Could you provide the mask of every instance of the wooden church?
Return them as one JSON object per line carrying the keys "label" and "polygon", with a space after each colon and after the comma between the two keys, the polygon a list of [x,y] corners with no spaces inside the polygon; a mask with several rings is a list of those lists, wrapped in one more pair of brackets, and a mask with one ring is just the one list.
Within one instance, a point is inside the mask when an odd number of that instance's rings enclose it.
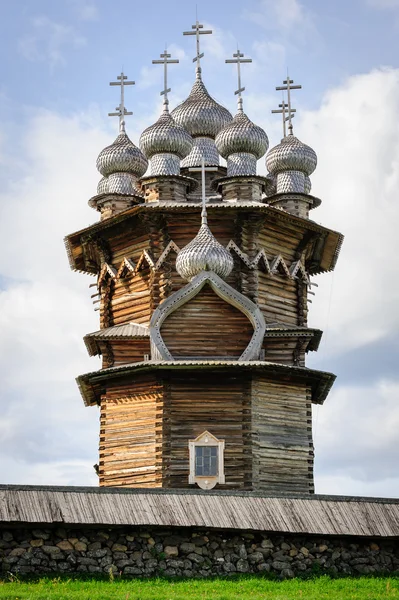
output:
{"label": "wooden church", "polygon": [[[86,406],[100,406],[99,485],[147,488],[191,488],[258,491],[265,494],[310,494],[314,492],[311,405],[323,403],[336,376],[306,367],[306,353],[317,350],[322,331],[307,327],[310,277],[334,269],[343,236],[316,223],[309,216],[321,201],[310,194],[310,176],[316,167],[316,153],[293,134],[290,90],[298,87],[288,78],[280,88],[287,91],[287,101],[279,106],[285,132],[280,144],[269,150],[267,134],[250,120],[243,108],[240,64],[251,61],[237,51],[229,61],[238,66],[238,110],[234,117],[210,96],[202,79],[200,35],[208,32],[197,22],[188,33],[197,37],[196,78],[188,98],[170,112],[166,79],[168,64],[175,63],[166,50],[156,62],[164,66],[163,112],[157,122],[143,132],[137,147],[126,134],[124,87],[130,84],[123,72],[113,84],[121,86],[121,102],[116,113],[120,122],[119,136],[98,156],[97,167],[102,176],[96,195],[88,203],[100,213],[100,221],[65,238],[71,269],[97,276],[95,295],[100,317],[100,329],[83,338],[90,356],[102,356],[102,368],[77,379]],[[257,175],[257,161],[266,154],[267,176]]]}

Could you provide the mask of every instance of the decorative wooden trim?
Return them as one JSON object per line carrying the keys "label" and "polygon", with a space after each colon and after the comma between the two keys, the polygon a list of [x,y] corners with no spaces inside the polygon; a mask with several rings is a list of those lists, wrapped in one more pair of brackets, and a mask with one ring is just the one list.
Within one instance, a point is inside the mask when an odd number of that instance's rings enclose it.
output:
{"label": "decorative wooden trim", "polygon": [[263,314],[259,308],[248,298],[234,289],[213,272],[203,271],[193,278],[191,282],[167,298],[153,313],[150,324],[150,332],[153,360],[164,360],[173,361],[174,359],[164,343],[160,330],[163,323],[168,316],[190,300],[208,283],[216,294],[224,300],[245,314],[254,328],[254,333],[246,349],[239,357],[239,361],[248,361],[257,359],[262,346],[266,325]]}
{"label": "decorative wooden trim", "polygon": [[116,269],[111,265],[107,263],[104,263],[101,269],[98,280],[97,285],[98,289],[100,289],[105,280],[109,277],[112,279],[116,278],[117,273]]}

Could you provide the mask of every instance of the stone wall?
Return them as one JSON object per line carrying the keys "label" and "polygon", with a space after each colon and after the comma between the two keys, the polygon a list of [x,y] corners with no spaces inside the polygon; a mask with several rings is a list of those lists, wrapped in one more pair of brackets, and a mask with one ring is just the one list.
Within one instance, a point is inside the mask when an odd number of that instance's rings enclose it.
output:
{"label": "stone wall", "polygon": [[4,573],[34,574],[65,573],[119,574],[131,577],[161,575],[169,576],[200,577],[238,573],[273,573],[282,578],[298,575],[324,572],[353,575],[399,571],[399,541],[353,538],[277,535],[255,532],[178,529],[168,530],[160,528],[74,528],[54,527],[4,528],[0,528],[0,570]]}

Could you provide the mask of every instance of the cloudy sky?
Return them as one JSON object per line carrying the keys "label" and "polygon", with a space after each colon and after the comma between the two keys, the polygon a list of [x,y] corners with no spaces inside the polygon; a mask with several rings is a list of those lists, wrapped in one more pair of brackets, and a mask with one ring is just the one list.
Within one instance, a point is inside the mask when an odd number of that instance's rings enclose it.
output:
{"label": "cloudy sky", "polygon": [[[180,64],[170,68],[171,107],[186,97],[194,78],[194,39],[181,36],[195,20],[195,0],[143,3],[121,0],[115,6],[104,0],[16,0],[12,3],[2,0],[0,103],[0,371],[0,483],[95,485],[99,423],[97,408],[85,409],[74,380],[76,375],[98,368],[98,361],[87,356],[81,337],[98,328],[98,316],[90,302],[90,276],[70,272],[62,237],[96,221],[98,215],[86,205],[100,179],[95,167],[96,154],[116,136],[117,121],[106,116],[119,102],[116,90],[108,85],[122,69],[137,85],[127,89],[126,107],[134,112],[126,127],[136,143],[141,131],[154,121],[160,109],[161,68],[150,63],[167,47]],[[320,163],[313,177],[313,193],[324,201],[312,216],[315,220],[344,233],[346,238],[335,273],[318,276],[310,324],[325,331],[319,353],[309,357],[309,366],[335,372],[339,377],[325,405],[314,410],[314,435],[316,450],[316,492],[323,493],[399,497],[399,345],[398,223],[399,155],[399,0],[356,0],[321,3],[316,0],[218,0],[202,0],[198,17],[214,34],[202,37],[205,56],[202,62],[204,80],[211,94],[234,111],[235,72],[223,61],[239,48],[254,61],[243,70],[246,113],[267,131],[272,146],[281,138],[281,123],[269,113],[281,100],[274,88],[289,73],[304,89],[295,93],[295,133],[316,150]]]}

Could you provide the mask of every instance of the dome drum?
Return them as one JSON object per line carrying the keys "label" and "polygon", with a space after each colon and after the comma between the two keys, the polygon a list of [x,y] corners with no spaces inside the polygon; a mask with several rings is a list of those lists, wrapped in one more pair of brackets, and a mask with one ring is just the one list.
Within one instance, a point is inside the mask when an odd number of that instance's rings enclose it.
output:
{"label": "dome drum", "polygon": [[277,174],[276,181],[276,193],[305,193],[305,174],[300,171],[285,171]]}
{"label": "dome drum", "polygon": [[245,176],[256,175],[257,160],[256,156],[250,153],[240,152],[229,155],[227,162],[227,177],[241,176]]}
{"label": "dome drum", "polygon": [[130,173],[122,172],[117,172],[109,175],[108,180],[108,193],[112,194],[135,195],[142,195],[141,189],[138,183],[138,179]]}
{"label": "dome drum", "polygon": [[154,155],[150,160],[150,168],[151,176],[176,176],[180,175],[180,158],[176,154],[166,153],[160,153]]}
{"label": "dome drum", "polygon": [[202,158],[204,158],[205,166],[219,166],[219,155],[214,140],[209,137],[195,137],[191,152],[181,162],[181,168],[197,167],[201,164]]}
{"label": "dome drum", "polygon": [[216,179],[212,184],[212,188],[216,190],[221,196],[223,201],[230,201],[250,203],[257,202],[263,202],[263,199],[267,182],[266,178],[258,175],[236,175],[226,176]]}

